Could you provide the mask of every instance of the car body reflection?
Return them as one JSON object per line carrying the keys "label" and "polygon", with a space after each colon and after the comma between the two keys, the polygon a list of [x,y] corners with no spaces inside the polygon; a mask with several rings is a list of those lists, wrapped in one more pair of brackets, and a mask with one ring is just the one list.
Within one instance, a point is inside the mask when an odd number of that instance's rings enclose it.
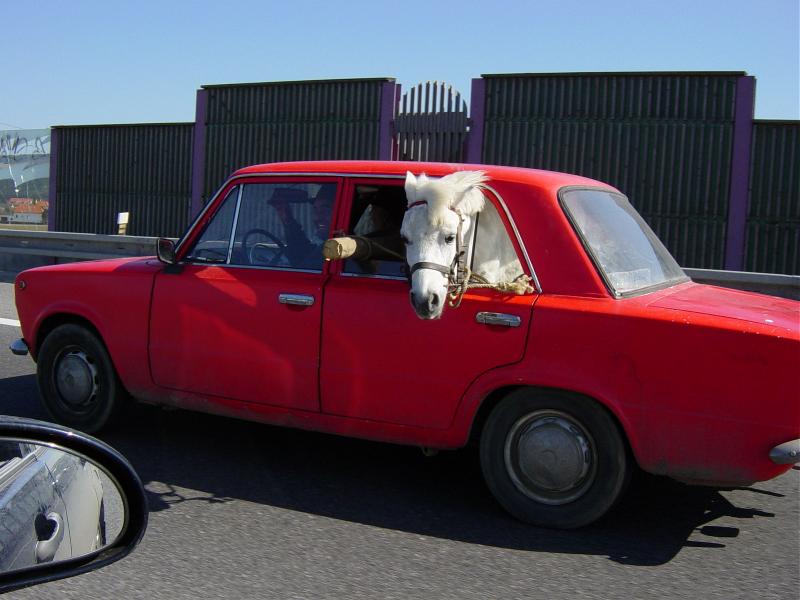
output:
{"label": "car body reflection", "polygon": [[0,440],[0,573],[15,571],[47,563],[62,561],[89,554],[114,541],[122,528],[120,495],[106,474],[84,458],[47,445],[31,443],[23,440]]}

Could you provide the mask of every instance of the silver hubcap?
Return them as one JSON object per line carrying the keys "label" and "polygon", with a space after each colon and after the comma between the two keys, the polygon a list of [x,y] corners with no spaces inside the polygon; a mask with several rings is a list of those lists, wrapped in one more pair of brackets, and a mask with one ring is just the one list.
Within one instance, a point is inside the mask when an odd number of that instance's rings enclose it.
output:
{"label": "silver hubcap", "polygon": [[85,352],[77,350],[68,352],[58,360],[55,373],[55,383],[62,400],[73,408],[82,409],[87,409],[96,397],[98,376],[97,370]]}
{"label": "silver hubcap", "polygon": [[515,486],[525,495],[539,502],[552,505],[564,504],[579,498],[590,486],[595,477],[597,460],[593,441],[590,435],[580,424],[567,414],[552,410],[544,410],[531,413],[518,420],[510,430],[505,442],[505,462],[508,473]]}

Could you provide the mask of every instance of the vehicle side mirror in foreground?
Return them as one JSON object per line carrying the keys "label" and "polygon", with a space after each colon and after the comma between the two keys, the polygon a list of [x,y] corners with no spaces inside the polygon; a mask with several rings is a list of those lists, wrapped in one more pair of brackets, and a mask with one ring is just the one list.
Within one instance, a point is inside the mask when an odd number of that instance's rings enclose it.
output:
{"label": "vehicle side mirror in foreground", "polygon": [[175,251],[175,243],[172,239],[166,238],[159,238],[157,241],[157,257],[162,262],[169,265],[175,264],[176,260]]}
{"label": "vehicle side mirror in foreground", "polygon": [[112,563],[129,554],[142,538],[147,525],[148,513],[145,491],[137,474],[124,457],[105,443],[85,434],[56,425],[29,419],[0,416],[0,593],[88,572]]}

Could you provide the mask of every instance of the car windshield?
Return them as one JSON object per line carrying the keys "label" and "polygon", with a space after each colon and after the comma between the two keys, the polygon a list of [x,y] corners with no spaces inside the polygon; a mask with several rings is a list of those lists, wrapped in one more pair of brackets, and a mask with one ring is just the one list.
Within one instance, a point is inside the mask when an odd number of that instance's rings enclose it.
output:
{"label": "car windshield", "polygon": [[635,210],[624,196],[604,190],[582,189],[572,189],[561,192],[562,205],[609,288],[617,297],[629,295],[653,288],[662,287],[687,280],[686,275],[644,220]]}

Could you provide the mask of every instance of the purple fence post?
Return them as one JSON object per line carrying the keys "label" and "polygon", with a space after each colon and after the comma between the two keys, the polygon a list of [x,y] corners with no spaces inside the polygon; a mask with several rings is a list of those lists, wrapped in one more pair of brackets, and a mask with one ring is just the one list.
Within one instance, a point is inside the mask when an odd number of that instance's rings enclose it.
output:
{"label": "purple fence post", "polygon": [[204,181],[205,169],[206,134],[207,101],[208,90],[200,88],[197,92],[196,105],[196,118],[194,126],[192,157],[192,165],[191,202],[189,222],[201,211],[203,204]]}
{"label": "purple fence post", "polygon": [[393,126],[397,103],[399,97],[400,85],[391,80],[382,84],[380,104],[379,129],[378,156],[378,160],[394,160],[395,151],[394,153],[395,144]]}
{"label": "purple fence post", "polygon": [[470,127],[465,158],[465,162],[470,163],[483,163],[483,158],[482,153],[483,147],[485,119],[486,95],[486,81],[482,78],[476,78],[472,80],[470,106]]}
{"label": "purple fence post", "polygon": [[733,145],[729,194],[725,260],[725,270],[741,271],[744,266],[745,239],[750,177],[751,149],[753,126],[755,94],[755,78],[749,75],[737,78],[736,88]]}
{"label": "purple fence post", "polygon": [[50,129],[50,150],[49,173],[48,198],[48,231],[56,231],[57,184],[58,135],[58,131],[55,127]]}

